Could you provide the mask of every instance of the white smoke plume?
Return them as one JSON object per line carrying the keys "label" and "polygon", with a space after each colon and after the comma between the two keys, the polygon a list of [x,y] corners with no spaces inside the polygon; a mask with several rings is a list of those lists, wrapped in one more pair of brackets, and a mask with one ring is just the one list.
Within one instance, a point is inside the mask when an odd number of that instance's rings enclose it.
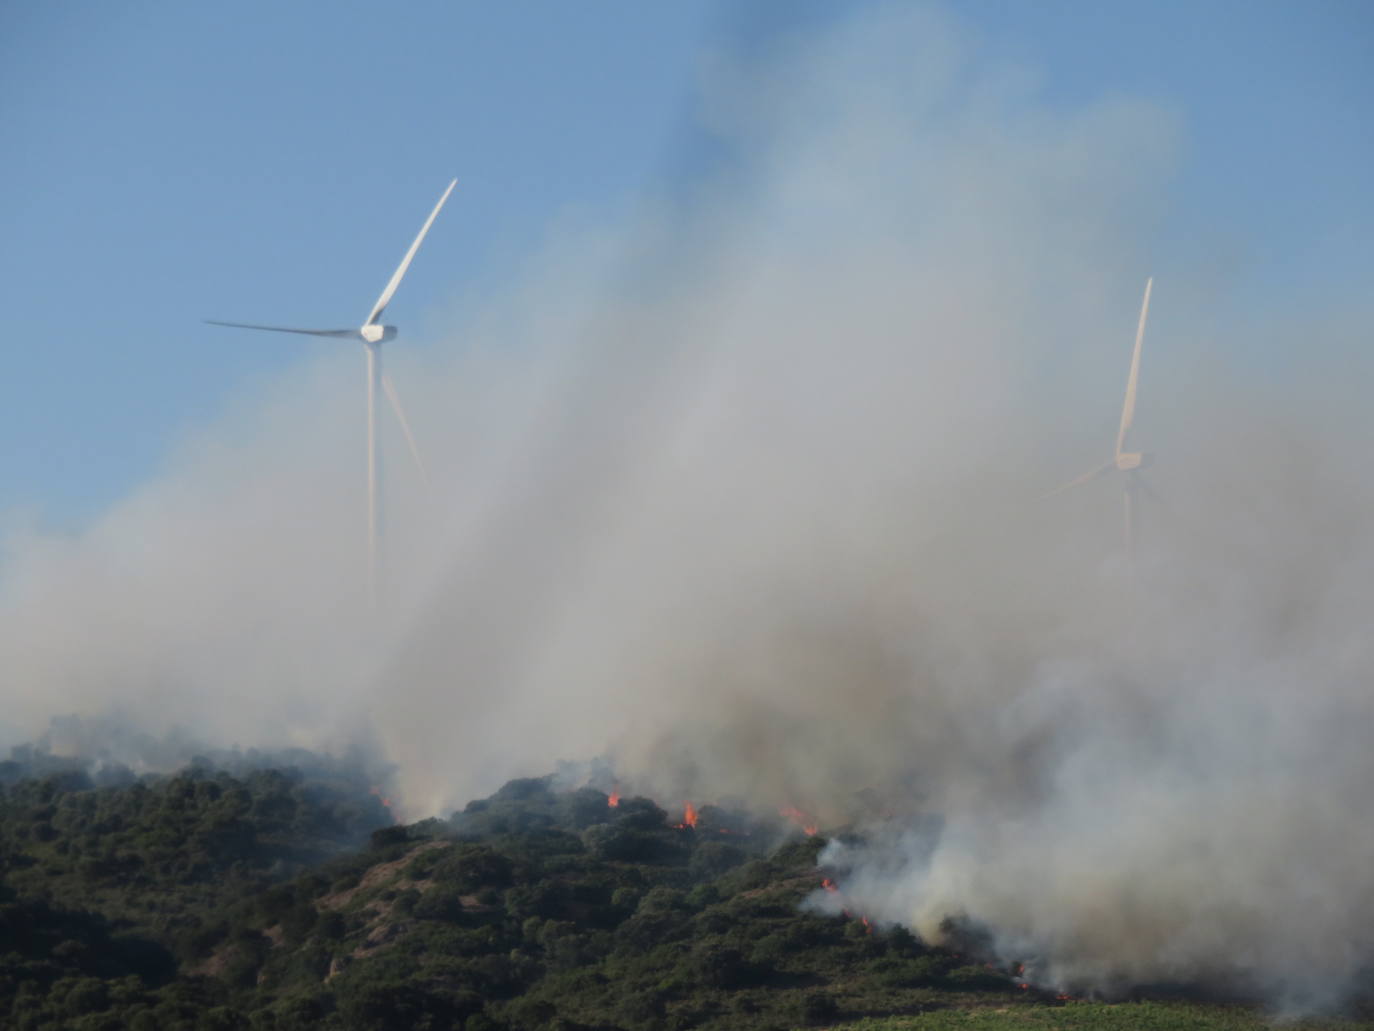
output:
{"label": "white smoke plume", "polygon": [[[1051,108],[1022,76],[988,64],[957,21],[925,8],[875,13],[781,46],[765,62],[707,67],[699,121],[724,158],[698,188],[620,225],[562,231],[500,297],[464,298],[425,346],[394,344],[388,359],[432,469],[429,492],[410,476],[398,433],[388,442],[387,607],[373,626],[362,597],[361,364],[332,352],[179,449],[164,475],[75,537],[11,531],[0,570],[0,646],[9,737],[33,736],[57,713],[116,717],[153,732],[181,725],[218,744],[338,746],[367,738],[396,763],[411,816],[441,811],[513,775],[546,773],[556,759],[609,755],[626,782],[660,797],[798,805],[829,823],[940,814],[939,840],[848,848],[849,892],[871,914],[937,937],[947,916],[975,922],[1047,982],[1106,990],[1159,982],[1224,981],[1303,1005],[1340,997],[1366,971],[1374,916],[1370,600],[1374,534],[1358,397],[1315,374],[1289,394],[1248,373],[1250,359],[1300,342],[1328,371],[1354,333],[1339,314],[1293,312],[1265,333],[1231,315],[1224,286],[1170,279],[1167,254],[1147,269],[1185,136],[1177,113],[1122,96]],[[1034,497],[1110,456],[1140,291],[1147,273],[1158,275],[1136,432],[1165,505],[1145,508],[1140,561],[1120,558],[1120,491],[1110,479],[1037,504]]]}

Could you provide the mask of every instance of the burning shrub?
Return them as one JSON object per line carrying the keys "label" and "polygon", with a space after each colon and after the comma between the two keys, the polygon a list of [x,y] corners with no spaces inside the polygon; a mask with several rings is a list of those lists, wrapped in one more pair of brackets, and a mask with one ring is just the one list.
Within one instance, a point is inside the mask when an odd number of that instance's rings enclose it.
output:
{"label": "burning shrub", "polygon": [[559,824],[580,831],[596,824],[609,822],[616,817],[615,808],[609,806],[607,796],[594,788],[583,788],[559,797],[557,807]]}
{"label": "burning shrub", "polygon": [[[247,878],[256,868],[244,866],[234,904],[190,917],[178,932],[185,958],[180,977],[168,955],[135,964],[130,941],[85,926],[92,918],[34,908],[0,885],[0,924],[10,921],[11,937],[34,946],[23,964],[49,964],[69,975],[123,978],[60,993],[76,1010],[108,1004],[120,1019],[33,1023],[38,1027],[443,1027],[511,1031],[615,1026],[630,1031],[670,1027],[797,1027],[835,1022],[843,1011],[854,1016],[973,1001],[966,993],[986,988],[1002,1002],[1018,994],[1002,974],[971,966],[899,929],[871,932],[861,921],[804,912],[799,905],[822,880],[814,864],[820,841],[798,835],[769,855],[763,851],[775,837],[726,828],[722,811],[702,805],[694,830],[671,827],[662,809],[645,799],[623,799],[615,807],[597,790],[555,794],[543,779],[518,782],[459,816],[461,841],[434,841],[436,827],[388,830],[379,849],[338,858],[285,886]],[[76,857],[83,854],[82,822],[53,821]],[[186,868],[183,860],[200,848],[184,833],[166,871]],[[40,966],[25,966],[26,996],[38,1007]],[[244,801],[228,786],[215,805]],[[47,937],[28,926],[39,919],[55,925]],[[27,871],[12,863],[4,877],[16,883]],[[30,822],[25,808],[11,813],[18,829]],[[0,961],[1,991],[13,969]],[[362,884],[369,886],[354,898],[341,896]],[[27,863],[49,862],[52,848]],[[528,830],[496,832],[519,822]],[[138,876],[156,879],[150,864]],[[184,917],[165,907],[167,921]]]}

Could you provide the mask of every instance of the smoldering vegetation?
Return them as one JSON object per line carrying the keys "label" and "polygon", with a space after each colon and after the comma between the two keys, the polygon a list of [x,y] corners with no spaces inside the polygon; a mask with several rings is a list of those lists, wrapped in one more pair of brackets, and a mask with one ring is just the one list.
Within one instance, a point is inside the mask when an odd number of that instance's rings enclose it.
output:
{"label": "smoldering vegetation", "polygon": [[[429,340],[394,345],[389,360],[432,469],[430,490],[408,477],[400,445],[389,456],[386,610],[369,619],[361,591],[362,493],[356,368],[333,352],[184,445],[163,476],[78,536],[17,529],[5,541],[0,628],[6,706],[14,735],[33,734],[54,711],[116,717],[153,734],[179,724],[220,743],[341,747],[365,739],[397,766],[401,798],[414,816],[441,811],[516,775],[542,774],[556,757],[605,756],[635,789],[659,798],[742,799],[762,811],[793,804],[832,824],[875,821],[868,843],[843,855],[864,910],[937,939],[947,917],[978,925],[1046,982],[1105,992],[1160,981],[1244,983],[1295,1009],[1336,1001],[1366,976],[1374,914],[1369,618],[1374,500],[1362,462],[1363,414],[1349,382],[1368,371],[1341,312],[1286,312],[1261,335],[1224,283],[1169,277],[1167,258],[1145,265],[1186,135],[1175,112],[1124,97],[1051,110],[1020,77],[988,65],[957,23],[927,9],[877,14],[783,46],[764,63],[706,70],[698,126],[724,156],[701,185],[611,224],[565,228],[502,295],[460,298]],[[1110,478],[1039,503],[1036,496],[1111,456],[1140,287],[1158,275],[1133,445],[1159,454],[1134,564],[1120,556],[1120,485]],[[1301,345],[1318,371],[1290,390],[1256,369]],[[941,817],[939,839],[912,842],[901,825]]]}

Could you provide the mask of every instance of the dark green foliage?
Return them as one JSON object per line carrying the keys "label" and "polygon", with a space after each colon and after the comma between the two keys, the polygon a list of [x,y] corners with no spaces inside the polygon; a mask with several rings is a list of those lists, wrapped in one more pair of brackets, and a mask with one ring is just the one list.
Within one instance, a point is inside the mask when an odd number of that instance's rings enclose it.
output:
{"label": "dark green foliage", "polygon": [[[600,790],[556,791],[550,778],[518,780],[446,820],[396,828],[364,783],[276,769],[228,773],[201,762],[173,777],[138,779],[124,771],[103,779],[28,754],[20,764],[0,765],[0,1026],[21,1029],[247,1028],[274,1031],[414,1028],[513,1031],[553,1029],[798,1028],[973,1002],[1015,1007],[1046,1000],[1016,989],[1009,974],[920,942],[904,929],[874,931],[860,920],[816,915],[800,906],[822,881],[815,862],[824,841],[755,829],[741,813],[703,805],[695,829],[680,827],[648,798],[626,798],[613,808]],[[977,929],[954,928],[966,956],[978,955]]]}
{"label": "dark green foliage", "polygon": [[833,1021],[839,1014],[838,1004],[832,995],[821,991],[810,991],[803,994],[798,1001],[794,1018],[798,1024],[807,1025],[825,1024]]}
{"label": "dark green foliage", "polygon": [[[0,1026],[32,1028],[173,1027],[244,1027],[244,1014],[230,1003],[235,989],[251,989],[276,940],[303,946],[320,920],[310,882],[270,887],[345,849],[354,848],[389,817],[356,773],[305,754],[310,773],[297,769],[245,769],[237,776],[200,760],[174,776],[136,778],[124,767],[101,766],[97,773],[34,748],[23,748],[0,771]],[[215,968],[213,979],[194,975],[207,962]],[[277,939],[263,934],[275,923]]]}
{"label": "dark green foliage", "polygon": [[447,885],[461,892],[475,892],[485,887],[501,889],[511,885],[515,865],[508,857],[488,846],[480,844],[461,844],[444,851],[433,851],[429,854],[437,857],[430,868],[430,874],[437,883]]}
{"label": "dark green foliage", "polygon": [[375,851],[391,851],[396,846],[405,846],[410,840],[407,828],[396,826],[377,829],[371,833],[369,841],[370,848]]}
{"label": "dark green foliage", "polygon": [[1113,1004],[1073,1001],[1060,1005],[989,1006],[948,1008],[910,1016],[868,1020],[852,1025],[852,1031],[1275,1031],[1362,1031],[1372,1026],[1367,1018],[1359,1021],[1329,1018],[1279,1019],[1250,1007],[1175,1001],[1151,1001]]}
{"label": "dark green foliage", "polygon": [[693,850],[689,862],[689,871],[695,881],[713,880],[744,862],[749,854],[741,847],[723,841],[705,840]]}
{"label": "dark green foliage", "polygon": [[367,981],[351,984],[339,992],[339,1011],[346,1027],[360,1031],[394,1031],[401,1028],[423,1031],[453,1028],[467,1016],[481,1011],[483,1002],[479,994],[470,990],[447,990],[418,983],[411,979],[402,980]]}

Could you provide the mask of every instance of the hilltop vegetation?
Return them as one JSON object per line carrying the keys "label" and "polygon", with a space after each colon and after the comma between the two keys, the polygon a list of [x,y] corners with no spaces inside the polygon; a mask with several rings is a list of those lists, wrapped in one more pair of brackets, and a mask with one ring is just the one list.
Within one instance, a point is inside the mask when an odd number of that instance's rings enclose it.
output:
{"label": "hilltop vegetation", "polygon": [[515,781],[450,818],[397,828],[368,784],[332,766],[229,772],[201,763],[170,777],[92,776],[76,769],[0,768],[0,1024],[20,1029],[295,1028],[376,1029],[785,1028],[944,1010],[1058,1015],[1044,1026],[1086,1026],[1053,997],[1018,987],[1007,972],[918,941],[901,928],[873,929],[858,917],[819,916],[800,905],[823,881],[816,859],[824,840],[709,806],[687,827],[646,798],[609,799],[599,790],[555,791],[549,779]]}

